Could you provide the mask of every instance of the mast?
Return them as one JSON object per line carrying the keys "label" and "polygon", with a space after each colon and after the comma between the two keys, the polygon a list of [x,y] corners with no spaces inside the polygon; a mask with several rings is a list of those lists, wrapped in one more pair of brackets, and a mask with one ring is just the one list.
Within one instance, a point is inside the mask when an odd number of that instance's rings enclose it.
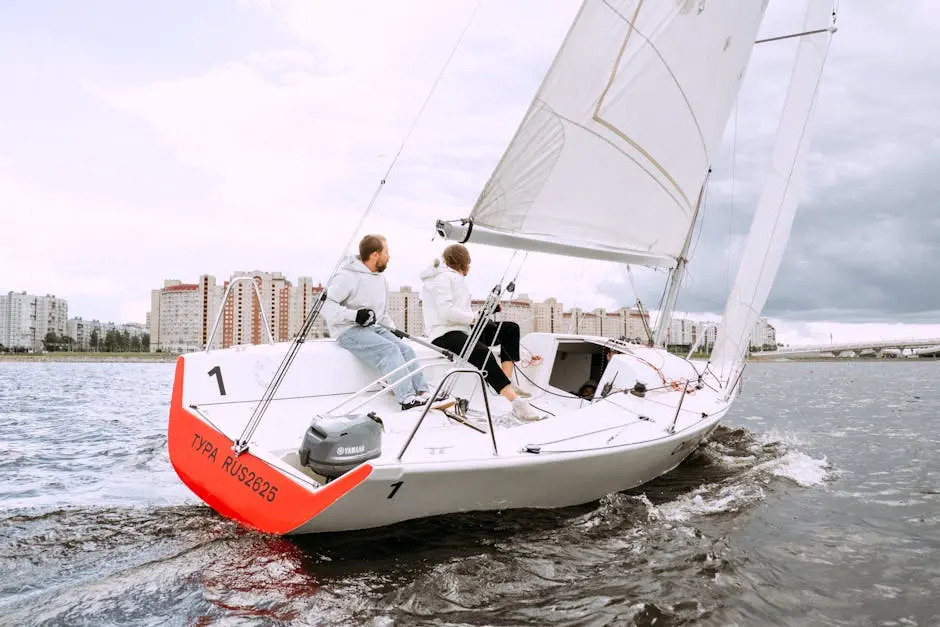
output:
{"label": "mast", "polygon": [[667,293],[662,310],[657,321],[657,326],[654,338],[654,345],[664,347],[671,322],[673,311],[684,274],[688,261],[688,254],[707,186],[711,173],[711,168],[709,168],[699,194],[694,214],[681,251],[675,267],[670,270],[668,281]]}

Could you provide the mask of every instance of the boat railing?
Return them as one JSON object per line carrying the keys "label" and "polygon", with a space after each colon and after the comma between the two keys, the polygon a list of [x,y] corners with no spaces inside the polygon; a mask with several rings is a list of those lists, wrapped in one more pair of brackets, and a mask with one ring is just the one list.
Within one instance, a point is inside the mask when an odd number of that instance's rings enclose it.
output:
{"label": "boat railing", "polygon": [[[438,395],[448,382],[450,378],[455,377],[461,374],[474,374],[479,377],[481,385],[486,385],[483,374],[479,369],[472,367],[455,367],[444,375],[438,384],[432,396],[432,399],[437,398]],[[421,415],[404,444],[396,459],[400,462],[431,408],[433,403],[429,402],[424,407]],[[484,392],[483,396],[494,455],[498,455],[498,451],[488,396]]]}
{"label": "boat railing", "polygon": [[[361,398],[377,385],[381,385],[382,389],[363,399],[357,404],[350,408],[343,410],[347,413],[352,412],[375,399],[386,391],[386,388],[394,386],[417,373],[421,372],[436,364],[430,363],[419,366],[413,371],[410,367],[420,362],[438,362],[441,358],[460,364],[465,368],[477,369],[453,352],[438,346],[422,338],[416,337],[404,331],[378,323],[377,326],[382,327],[402,340],[406,339],[438,353],[437,357],[415,357],[368,384],[325,413],[325,415],[333,415],[353,401]],[[432,401],[438,397],[440,386],[432,397]],[[398,378],[391,380],[392,376],[404,371]]]}
{"label": "boat railing", "polygon": [[670,434],[674,434],[675,432],[677,420],[681,411],[682,405],[685,398],[687,394],[689,386],[689,382],[687,379],[683,388],[682,394],[679,400],[673,420],[671,426],[666,430]]}
{"label": "boat railing", "polygon": [[247,282],[251,283],[258,304],[258,308],[263,323],[268,336],[268,343],[273,345],[274,339],[265,312],[260,291],[254,277],[248,276],[240,276],[231,280],[226,288],[221,302],[219,306],[219,310],[208,338],[205,343],[205,353],[211,350],[212,342],[216,333],[225,309],[225,305],[232,290],[235,285],[242,282]]}
{"label": "boat railing", "polygon": [[[429,357],[416,357],[407,361],[402,365],[372,381],[323,414],[327,416],[336,415],[342,407],[345,413],[351,413],[379,397],[390,388],[420,372],[424,371],[440,362],[442,356],[433,356]],[[348,408],[349,403],[358,399],[362,401]],[[433,362],[417,366],[414,370],[410,368],[421,362]],[[376,385],[382,386],[381,390],[373,390]],[[403,371],[405,372],[392,380],[393,376]],[[373,392],[370,396],[362,398],[371,391]]]}

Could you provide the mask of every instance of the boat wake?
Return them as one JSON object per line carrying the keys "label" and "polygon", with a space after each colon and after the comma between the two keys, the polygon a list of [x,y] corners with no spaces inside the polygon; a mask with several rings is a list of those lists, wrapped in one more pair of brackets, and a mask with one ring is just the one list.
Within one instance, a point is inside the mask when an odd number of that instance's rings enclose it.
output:
{"label": "boat wake", "polygon": [[[143,623],[169,614],[201,620],[238,617],[246,621],[310,622],[311,618],[331,624],[386,624],[428,621],[473,624],[485,609],[488,624],[544,624],[547,611],[558,621],[575,621],[589,613],[619,624],[666,625],[707,618],[735,589],[738,565],[747,558],[725,538],[727,522],[746,515],[776,491],[817,487],[831,478],[834,472],[824,459],[813,459],[784,437],[759,437],[747,430],[721,427],[677,469],[635,490],[609,495],[595,503],[566,509],[468,513],[414,521],[376,530],[286,538],[254,534],[200,506],[79,508],[13,511],[0,518],[0,608],[10,621],[28,623],[81,621],[109,623],[131,615]],[[694,600],[675,591],[702,590]]]}

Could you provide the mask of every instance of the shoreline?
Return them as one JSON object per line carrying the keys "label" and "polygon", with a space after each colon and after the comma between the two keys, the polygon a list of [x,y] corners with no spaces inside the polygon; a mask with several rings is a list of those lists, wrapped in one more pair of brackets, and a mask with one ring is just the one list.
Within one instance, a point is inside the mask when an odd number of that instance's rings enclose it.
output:
{"label": "shoreline", "polygon": [[174,363],[179,355],[168,353],[122,353],[65,352],[61,353],[40,353],[0,354],[0,363],[7,362],[11,363],[16,362],[20,363],[37,362],[47,363],[54,362],[115,363]]}

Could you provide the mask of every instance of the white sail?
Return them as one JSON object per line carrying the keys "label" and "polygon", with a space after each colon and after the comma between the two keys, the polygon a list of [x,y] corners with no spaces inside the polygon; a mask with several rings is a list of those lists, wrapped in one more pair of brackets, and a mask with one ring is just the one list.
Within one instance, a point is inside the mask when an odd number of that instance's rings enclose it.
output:
{"label": "white sail", "polygon": [[[711,360],[712,369],[722,381],[734,381],[742,365],[751,333],[770,292],[789,238],[793,220],[803,188],[803,174],[809,151],[812,115],[823,68],[831,38],[831,31],[825,30],[819,33],[801,36],[771,158],[771,164],[753,220],[737,276],[729,296]],[[809,0],[804,20],[804,31],[826,28],[832,12],[832,0]]]}
{"label": "white sail", "polygon": [[[646,254],[652,266],[674,263],[692,223],[696,200],[732,110],[766,5],[766,0],[586,0],[521,124],[469,217],[477,230],[511,234],[529,237]],[[509,245],[505,237],[495,245]]]}

